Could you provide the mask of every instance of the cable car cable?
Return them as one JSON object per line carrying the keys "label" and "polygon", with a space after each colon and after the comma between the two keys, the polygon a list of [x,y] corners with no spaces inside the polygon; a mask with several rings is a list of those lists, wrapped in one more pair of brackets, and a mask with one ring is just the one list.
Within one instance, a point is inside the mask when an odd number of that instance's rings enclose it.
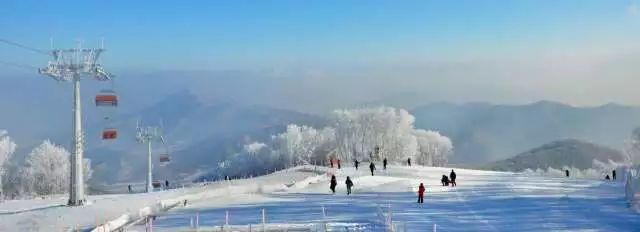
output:
{"label": "cable car cable", "polygon": [[37,53],[43,54],[48,56],[52,55],[50,53],[44,50],[39,49],[30,47],[19,43],[4,39],[0,38],[0,42],[6,43],[6,44],[15,46],[21,48]]}
{"label": "cable car cable", "polygon": [[10,62],[8,62],[0,60],[0,64],[8,66],[17,67],[15,68],[20,68],[32,71],[33,73],[33,71],[38,69],[38,67],[33,66],[29,65],[21,64]]}

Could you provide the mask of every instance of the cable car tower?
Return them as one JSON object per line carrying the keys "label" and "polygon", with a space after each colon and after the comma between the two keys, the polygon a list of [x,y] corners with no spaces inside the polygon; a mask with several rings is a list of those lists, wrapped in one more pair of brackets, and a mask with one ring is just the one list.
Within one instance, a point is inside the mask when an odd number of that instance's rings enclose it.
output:
{"label": "cable car tower", "polygon": [[140,143],[146,143],[148,146],[147,163],[148,161],[147,169],[146,188],[146,192],[149,193],[153,191],[153,182],[152,173],[153,169],[152,156],[152,143],[154,140],[158,140],[166,146],[165,140],[162,134],[161,128],[152,126],[141,127],[139,122],[136,127],[137,132],[136,135],[136,140]]}
{"label": "cable car tower", "polygon": [[50,77],[57,81],[73,82],[74,88],[73,113],[73,131],[72,152],[70,170],[70,185],[68,205],[73,206],[84,205],[86,201],[84,190],[83,167],[83,147],[84,143],[82,127],[82,121],[80,89],[80,80],[84,77],[94,79],[100,81],[108,81],[112,79],[113,75],[106,71],[99,62],[100,55],[105,51],[104,48],[82,48],[82,43],[78,42],[77,48],[65,49],[53,49],[48,53],[53,57],[46,67],[38,69],[39,73]]}

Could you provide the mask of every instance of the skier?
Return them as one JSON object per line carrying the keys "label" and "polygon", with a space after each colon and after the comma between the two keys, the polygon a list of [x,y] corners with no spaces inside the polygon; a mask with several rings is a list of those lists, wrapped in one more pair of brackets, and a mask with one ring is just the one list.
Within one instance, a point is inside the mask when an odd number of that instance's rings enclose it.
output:
{"label": "skier", "polygon": [[374,176],[374,171],[376,168],[375,169],[375,165],[372,161],[369,166],[371,173],[372,176]]}
{"label": "skier", "polygon": [[335,190],[337,183],[337,181],[335,175],[332,175],[330,183],[330,188],[333,193],[334,194],[335,194]]}
{"label": "skier", "polygon": [[387,166],[387,158],[384,158],[383,163],[383,170],[386,170]]}
{"label": "skier", "polygon": [[358,170],[359,162],[357,159],[355,159],[354,164],[356,170]]}
{"label": "skier", "polygon": [[408,166],[411,166],[411,158],[408,158],[407,161]]}
{"label": "skier", "polygon": [[612,170],[612,179],[615,180],[616,180],[616,170],[614,170],[616,169]]}
{"label": "skier", "polygon": [[169,181],[167,180],[165,180],[165,185],[166,189],[169,189]]}
{"label": "skier", "polygon": [[446,175],[442,175],[441,182],[443,187],[444,186],[448,186],[449,184],[449,179]]}
{"label": "skier", "polygon": [[453,169],[452,170],[449,176],[450,177],[449,179],[452,187],[455,187],[457,185],[456,182],[456,174]]}
{"label": "skier", "polygon": [[339,158],[337,161],[338,169],[341,169],[341,161]]}
{"label": "skier", "polygon": [[128,192],[131,193],[132,193],[132,186],[130,185],[128,185]]}
{"label": "skier", "polygon": [[569,169],[565,170],[565,174],[567,178],[570,176],[569,170],[567,170]]}
{"label": "skier", "polygon": [[607,174],[605,178],[605,180],[610,180],[610,176]]}
{"label": "skier", "polygon": [[425,188],[422,182],[419,186],[418,193],[418,203],[424,203],[424,196]]}
{"label": "skier", "polygon": [[330,168],[334,168],[333,158],[331,158],[330,161]]}
{"label": "skier", "polygon": [[353,185],[353,183],[350,178],[351,177],[347,176],[345,183],[347,187],[347,195],[350,195],[351,193],[351,189]]}

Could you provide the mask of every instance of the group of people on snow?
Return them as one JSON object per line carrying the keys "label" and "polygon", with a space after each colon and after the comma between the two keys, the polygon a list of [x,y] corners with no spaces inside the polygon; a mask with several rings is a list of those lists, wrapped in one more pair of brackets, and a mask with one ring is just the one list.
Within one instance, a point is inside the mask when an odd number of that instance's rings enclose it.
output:
{"label": "group of people on snow", "polygon": [[[612,170],[612,179],[615,180],[616,180],[616,170]],[[605,179],[607,180],[611,180],[610,176],[608,175],[606,175]]]}
{"label": "group of people on snow", "polygon": [[450,186],[455,187],[456,185],[456,174],[453,168],[451,172],[448,177],[447,175],[442,175],[442,176],[441,180],[442,186],[447,186],[452,185]]}
{"label": "group of people on snow", "polygon": [[[617,178],[616,170],[614,168],[614,171],[613,169],[610,177],[608,174],[605,176],[605,180],[616,180]],[[565,169],[565,175],[568,179],[570,176],[570,171],[567,169]]]}
{"label": "group of people on snow", "polygon": [[[347,195],[350,195],[352,191],[351,190],[354,184],[353,183],[349,176],[347,176],[346,179],[345,183],[347,190]],[[337,180],[335,176],[336,175],[332,175],[330,183],[330,189],[334,195],[336,191],[336,189],[335,191],[337,184]]]}
{"label": "group of people on snow", "polygon": [[[441,180],[442,186],[447,186],[451,185],[453,187],[457,186],[456,182],[456,178],[457,176],[454,170],[452,169],[449,175],[450,176],[444,175],[442,175],[442,179]],[[420,183],[419,187],[418,188],[418,203],[424,203],[424,193],[426,189],[425,188],[423,183]]]}

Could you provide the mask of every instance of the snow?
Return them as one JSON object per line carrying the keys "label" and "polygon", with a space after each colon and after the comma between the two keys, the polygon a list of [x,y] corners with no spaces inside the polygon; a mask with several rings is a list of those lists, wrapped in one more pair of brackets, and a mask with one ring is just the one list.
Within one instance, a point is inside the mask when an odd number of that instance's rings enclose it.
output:
{"label": "snow", "polygon": [[[623,182],[606,182],[597,180],[554,178],[511,173],[456,169],[459,187],[442,187],[439,182],[441,176],[450,172],[449,168],[391,166],[386,170],[377,170],[375,176],[370,176],[368,168],[357,170],[351,167],[340,170],[308,166],[278,172],[270,175],[249,179],[218,182],[203,186],[145,194],[128,194],[91,196],[92,205],[77,207],[56,206],[65,202],[67,197],[61,196],[43,200],[9,201],[0,204],[0,231],[64,231],[78,226],[85,229],[109,220],[113,223],[126,224],[142,213],[158,214],[154,224],[154,231],[186,231],[196,216],[202,229],[218,230],[224,225],[225,213],[229,213],[229,224],[224,227],[239,231],[248,231],[249,225],[261,229],[261,211],[265,209],[267,230],[292,229],[320,230],[325,226],[331,230],[372,231],[384,231],[389,221],[401,231],[429,231],[436,224],[439,231],[514,231],[551,231],[555,230],[586,231],[633,231],[640,227],[640,216],[626,205]],[[424,183],[427,188],[424,205],[417,204],[415,191],[419,183]],[[184,208],[181,204],[167,212],[161,213],[153,206],[174,204],[188,198],[190,203]],[[335,174],[339,184],[335,195],[329,193],[328,184],[330,174]],[[349,175],[355,184],[354,194],[347,196],[344,181]],[[144,231],[143,225],[135,225],[130,231]]]}
{"label": "snow", "polygon": [[[310,177],[282,189],[272,192],[226,195],[214,198],[204,198],[185,208],[177,208],[159,216],[154,223],[154,231],[166,231],[187,230],[197,214],[202,229],[218,230],[224,225],[225,213],[229,212],[229,228],[240,231],[248,231],[248,225],[261,226],[261,209],[266,211],[267,227],[307,228],[314,231],[325,225],[332,230],[342,231],[346,228],[352,231],[385,231],[389,214],[394,227],[401,231],[428,231],[436,224],[439,231],[512,231],[516,228],[520,231],[634,231],[640,228],[640,216],[626,206],[623,183],[581,179],[553,178],[512,173],[456,169],[459,187],[442,187],[439,182],[441,176],[450,172],[449,168],[389,166],[388,170],[377,171],[375,176],[370,176],[368,169],[345,168],[338,170],[320,168],[325,174]],[[415,192],[420,182],[427,186],[425,204],[417,205]],[[336,195],[330,194],[328,187],[329,174],[336,174],[339,183]],[[349,175],[355,184],[353,195],[347,196],[344,181]],[[133,231],[144,231],[144,226],[134,226]],[[321,215],[324,206],[326,216]]]}
{"label": "snow", "polygon": [[62,196],[41,200],[35,200],[7,201],[0,204],[0,231],[65,231],[77,228],[88,229],[111,221],[115,224],[122,224],[124,219],[133,220],[150,213],[157,213],[159,206],[166,206],[187,199],[191,202],[202,198],[213,199],[247,193],[270,192],[285,188],[289,184],[318,174],[311,172],[302,172],[292,169],[248,180],[235,180],[228,182],[221,182],[211,183],[203,186],[150,193],[136,194],[121,194],[89,196],[90,205],[75,207],[64,207],[67,198]]}

